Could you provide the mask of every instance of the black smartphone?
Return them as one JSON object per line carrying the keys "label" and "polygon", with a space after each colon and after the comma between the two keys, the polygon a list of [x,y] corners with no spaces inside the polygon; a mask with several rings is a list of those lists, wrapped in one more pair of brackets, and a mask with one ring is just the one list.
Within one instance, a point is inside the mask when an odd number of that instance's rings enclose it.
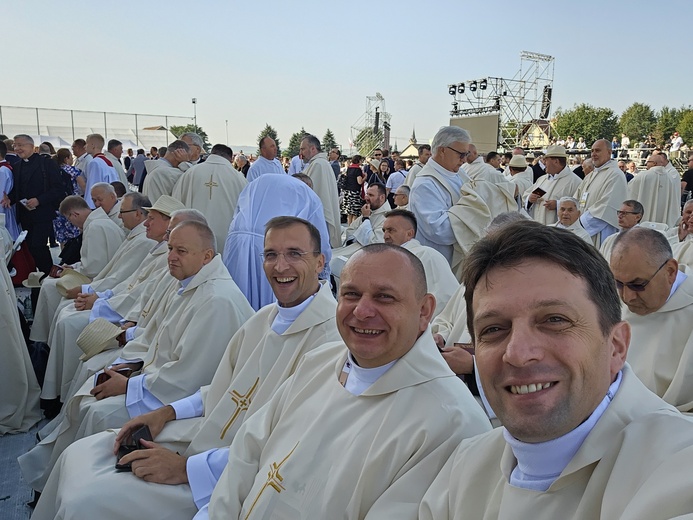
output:
{"label": "black smartphone", "polygon": [[142,440],[153,441],[149,427],[147,425],[143,425],[128,438],[125,443],[120,445],[115,466],[116,471],[127,472],[132,471],[131,463],[121,464],[119,462],[124,456],[137,450],[146,449],[141,443]]}

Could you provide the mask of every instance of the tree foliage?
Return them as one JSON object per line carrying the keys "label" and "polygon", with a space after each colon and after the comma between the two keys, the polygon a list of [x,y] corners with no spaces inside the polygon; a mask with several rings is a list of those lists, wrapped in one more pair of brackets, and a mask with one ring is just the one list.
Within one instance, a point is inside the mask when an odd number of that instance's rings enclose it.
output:
{"label": "tree foliage", "polygon": [[208,136],[201,127],[192,124],[186,125],[170,125],[169,130],[178,140],[182,134],[189,132],[194,132],[202,138],[203,142],[204,152],[209,153],[211,149],[211,145],[209,141]]}
{"label": "tree foliage", "polygon": [[277,156],[281,156],[280,146],[281,142],[278,138],[276,130],[270,125],[266,123],[265,127],[258,136],[258,146],[257,155],[260,155],[259,142],[266,136],[271,137],[275,142],[277,146]]}
{"label": "tree foliage", "polygon": [[692,148],[693,144],[693,110],[685,110],[685,111],[679,122],[677,126],[677,130],[682,138],[685,144]]}
{"label": "tree foliage", "polygon": [[653,134],[655,140],[659,143],[665,142],[668,137],[676,131],[685,112],[685,109],[670,108],[664,105],[657,115],[657,122]]}
{"label": "tree foliage", "polygon": [[323,151],[328,152],[333,148],[340,149],[336,142],[335,137],[332,131],[328,128],[325,133],[322,139],[321,143]]}
{"label": "tree foliage", "polygon": [[565,137],[571,135],[576,137],[583,137],[585,141],[589,145],[598,139],[604,138],[609,140],[618,133],[618,119],[612,110],[608,108],[594,107],[588,104],[583,103],[565,111],[559,108],[556,113],[555,118],[555,128],[560,137]]}
{"label": "tree foliage", "polygon": [[650,135],[653,131],[656,125],[657,119],[653,110],[650,106],[646,104],[635,102],[622,113],[619,122],[620,131],[633,140],[638,140],[645,136]]}
{"label": "tree foliage", "polygon": [[301,131],[293,133],[290,139],[289,143],[287,147],[284,151],[282,155],[286,157],[293,157],[299,154],[300,144],[303,138],[307,133],[302,126]]}
{"label": "tree foliage", "polygon": [[358,151],[358,153],[364,157],[370,156],[373,150],[381,145],[383,137],[382,131],[374,132],[372,127],[366,127],[361,130],[356,137],[355,141],[355,145]]}

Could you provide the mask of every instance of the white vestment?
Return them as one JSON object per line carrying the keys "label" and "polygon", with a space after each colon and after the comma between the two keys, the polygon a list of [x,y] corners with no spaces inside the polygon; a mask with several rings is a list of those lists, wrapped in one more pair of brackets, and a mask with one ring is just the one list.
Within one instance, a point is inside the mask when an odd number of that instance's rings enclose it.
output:
{"label": "white vestment", "polygon": [[[264,273],[261,255],[264,248],[264,235],[266,223],[275,216],[295,216],[311,222],[321,234],[321,251],[325,256],[326,267],[328,266],[332,256],[329,237],[321,201],[316,194],[303,182],[287,175],[263,175],[248,184],[240,194],[234,217],[229,228],[223,255],[224,262],[232,277],[255,310],[276,301],[270,285]],[[329,277],[329,271],[325,271],[321,278]]]}
{"label": "white vestment", "polygon": [[688,276],[663,305],[657,311],[642,316],[631,312],[624,303],[623,308],[623,319],[631,325],[631,340],[627,357],[628,362],[639,379],[653,392],[682,412],[693,412],[693,277]]}
{"label": "white vestment", "polygon": [[466,301],[464,297],[465,289],[464,285],[459,285],[456,290],[440,313],[431,321],[431,330],[433,334],[440,334],[444,339],[446,346],[453,346],[454,343],[471,343],[471,338],[467,328],[467,324]]}
{"label": "white vestment", "polygon": [[[320,289],[314,298],[283,334],[277,334],[271,327],[277,315],[277,304],[267,305],[247,321],[230,342],[210,386],[202,389],[204,416],[173,421],[167,424],[155,441],[190,458],[187,465],[190,484],[176,486],[153,484],[113,470],[114,460],[111,449],[115,432],[105,432],[78,441],[65,451],[51,475],[34,515],[35,519],[60,517],[65,520],[80,518],[85,509],[96,509],[103,518],[131,518],[131,512],[119,506],[117,499],[105,504],[98,497],[117,489],[117,495],[138,501],[138,514],[149,518],[189,519],[197,512],[196,505],[207,503],[216,482],[214,475],[222,472],[228,458],[226,454],[221,468],[209,467],[208,457],[217,449],[229,446],[240,426],[269,400],[281,385],[295,370],[303,355],[326,343],[340,339],[335,322],[336,303],[326,282],[322,282]],[[80,479],[81,485],[75,485],[75,478]],[[219,456],[228,450],[220,450]]]}
{"label": "white vestment", "polygon": [[574,223],[569,226],[565,226],[559,221],[551,226],[560,229],[564,229],[571,232],[584,240],[589,244],[593,245],[592,239],[585,229],[582,226],[578,218]]}
{"label": "white vestment", "polygon": [[91,209],[96,209],[91,196],[91,189],[94,184],[102,182],[109,183],[119,181],[118,174],[115,168],[107,163],[111,161],[102,154],[97,154],[88,164],[85,174],[86,178],[86,184],[84,196],[85,200]]}
{"label": "white vestment", "polygon": [[161,403],[166,404],[191,394],[201,387],[210,383],[225,349],[232,336],[253,313],[245,298],[240,292],[217,255],[197,273],[181,291],[171,294],[163,309],[164,316],[151,343],[138,345],[136,340],[129,342],[123,352],[124,357],[131,343],[134,343],[132,350],[142,352],[146,347],[146,354],[138,357],[143,361],[142,374],[129,380],[127,399],[125,395],[110,397],[98,401],[88,393],[93,387],[93,381],[88,380],[65,405],[65,414],[61,424],[28,453],[18,459],[26,482],[36,489],[42,489],[58,457],[67,446],[76,439],[111,428],[118,427],[130,418],[130,411],[136,406],[139,415],[146,406],[146,394],[136,394],[145,391]]}
{"label": "white vestment", "polygon": [[247,177],[248,184],[265,174],[278,174],[287,175],[280,161],[276,158],[271,161],[259,155],[251,165],[247,173]]}
{"label": "white vestment", "polygon": [[342,241],[341,221],[336,181],[333,170],[326,158],[327,156],[325,152],[320,152],[310,159],[303,173],[310,177],[313,183],[313,189],[320,199],[323,205],[324,215],[329,233],[331,248],[341,247]]}
{"label": "white vestment", "polygon": [[425,271],[428,290],[436,299],[436,308],[433,316],[439,315],[459,286],[459,283],[452,272],[446,259],[436,250],[427,246],[422,246],[415,238],[405,243],[401,246],[415,255],[422,263]]}
{"label": "white vestment", "polygon": [[181,176],[183,172],[178,168],[174,167],[167,161],[163,159],[157,160],[147,160],[145,163],[147,174],[144,180],[144,185],[142,191],[143,195],[147,196],[153,205],[161,195],[172,195],[173,187]]}
{"label": "white vestment", "polygon": [[424,166],[424,165],[417,160],[415,164],[411,167],[408,173],[404,183],[407,186],[411,187],[418,174]]}
{"label": "white vestment", "polygon": [[[75,270],[91,279],[97,276],[106,266],[121,245],[125,237],[121,229],[112,222],[102,208],[97,208],[90,213],[84,224],[82,232],[81,261],[74,266]],[[56,287],[58,278],[46,277],[42,283],[31,332],[31,341],[47,342],[53,318],[62,298]]]}
{"label": "white vestment", "polygon": [[24,432],[41,419],[41,414],[39,408],[39,396],[40,390],[29,355],[21,328],[13,285],[4,261],[0,261],[0,338],[0,345],[2,353],[2,361],[0,365],[0,434]]}
{"label": "white vestment", "polygon": [[[82,351],[76,346],[76,340],[81,330],[73,330],[78,334],[65,337],[65,323],[60,322],[69,315],[81,312],[76,310],[72,300],[63,299],[54,315],[47,343],[51,346],[41,395],[43,399],[53,399],[61,396],[65,401],[65,393],[77,368]],[[107,265],[99,274],[90,285],[95,292],[104,292],[113,288],[128,279],[139,269],[155,242],[146,237],[146,230],[142,222],[131,231]],[[90,312],[84,311],[88,316]]]}
{"label": "white vestment", "polygon": [[628,185],[628,199],[638,200],[643,206],[644,210],[642,220],[654,222],[663,223],[670,227],[675,225],[681,214],[681,185],[680,180],[674,180],[662,166],[655,166],[634,177]]}
{"label": "white vestment", "polygon": [[693,485],[693,473],[689,470],[693,460],[693,423],[646,389],[626,364],[623,370],[623,379],[616,395],[559,476],[545,492],[516,487],[509,482],[511,473],[517,466],[517,460],[504,438],[504,429],[500,428],[464,442],[460,445],[424,496],[419,512],[419,520],[508,520],[513,519],[560,520],[661,520],[675,518],[690,518],[693,507],[690,490]]}
{"label": "white vestment", "polygon": [[[245,421],[231,444],[228,464],[212,496],[209,507],[209,518],[299,518],[303,519],[372,518],[415,519],[419,501],[430,483],[461,440],[489,430],[490,426],[484,414],[462,382],[453,375],[433,344],[430,331],[426,329],[411,349],[360,395],[351,394],[338,381],[347,360],[347,349],[342,342],[327,345],[306,355],[292,377],[287,380],[263,409]],[[203,508],[197,516],[206,518]]]}
{"label": "white vestment", "polygon": [[124,185],[126,192],[129,191],[129,185],[126,174],[122,165],[121,161],[108,151],[105,151],[104,154],[111,162],[116,171],[118,176],[118,180]]}
{"label": "white vestment", "polygon": [[182,202],[186,208],[192,208],[201,211],[207,219],[208,223],[215,235],[218,251],[223,251],[229,227],[241,192],[248,183],[241,173],[234,169],[228,160],[218,155],[211,154],[206,161],[190,168],[180,177],[173,188],[172,196]]}
{"label": "white vestment", "polygon": [[[549,200],[553,200],[557,201],[564,196],[572,197],[575,192],[582,182],[580,178],[576,175],[566,166],[563,170],[554,175],[545,174],[538,178],[536,182],[530,187],[524,191],[523,198],[524,207],[535,221],[548,225],[553,224],[557,221],[557,213],[556,209],[550,210],[544,207],[544,203]],[[529,204],[528,199],[532,192],[538,188],[543,189],[546,193],[533,204]]]}

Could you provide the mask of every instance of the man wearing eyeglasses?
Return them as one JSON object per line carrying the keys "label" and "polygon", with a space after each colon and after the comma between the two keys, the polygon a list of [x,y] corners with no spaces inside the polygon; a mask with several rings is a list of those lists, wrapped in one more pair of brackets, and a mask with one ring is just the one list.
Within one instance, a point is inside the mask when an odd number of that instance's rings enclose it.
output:
{"label": "man wearing eyeglasses", "polygon": [[[620,209],[616,212],[617,216],[619,228],[623,232],[639,225],[642,220],[644,212],[643,205],[636,200],[627,200],[622,203]],[[604,241],[600,247],[600,252],[608,262],[610,260],[615,241],[618,235],[618,233],[610,236]]]}
{"label": "man wearing eyeglasses", "polygon": [[627,360],[640,380],[653,392],[682,412],[693,412],[693,280],[678,269],[679,264],[673,257],[671,247],[663,234],[653,229],[638,227],[617,235],[610,263],[619,295],[624,304],[623,319],[631,323],[632,335]]}
{"label": "man wearing eyeglasses", "polygon": [[448,126],[440,129],[433,139],[431,146],[433,155],[418,174],[411,188],[409,209],[415,214],[418,224],[417,239],[423,245],[432,247],[442,253],[448,261],[452,261],[453,245],[456,241],[448,211],[460,198],[460,192],[462,185],[470,180],[467,174],[460,170],[469,152],[471,137],[467,130],[454,126]]}

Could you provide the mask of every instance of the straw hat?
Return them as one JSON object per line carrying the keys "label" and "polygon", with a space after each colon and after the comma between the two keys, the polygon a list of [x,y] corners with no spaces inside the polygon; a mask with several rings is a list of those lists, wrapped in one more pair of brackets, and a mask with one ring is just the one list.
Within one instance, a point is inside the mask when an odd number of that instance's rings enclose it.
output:
{"label": "straw hat", "polygon": [[381,163],[381,161],[376,159],[371,159],[370,161],[369,159],[369,164],[375,168],[377,170],[379,170],[379,167]]}
{"label": "straw hat", "polygon": [[151,207],[145,207],[144,209],[148,211],[150,210],[154,210],[170,218],[172,212],[182,209],[185,209],[185,206],[178,200],[170,196],[166,195],[161,195]]}
{"label": "straw hat", "polygon": [[76,340],[77,344],[84,353],[79,359],[85,361],[97,354],[106,350],[114,349],[119,346],[116,339],[123,331],[121,328],[113,324],[102,318],[98,318],[87,325]]}
{"label": "straw hat", "polygon": [[40,271],[35,272],[30,272],[28,278],[22,282],[22,285],[27,288],[41,288],[41,279],[44,275],[44,273]]}
{"label": "straw hat", "polygon": [[548,146],[545,157],[558,157],[567,158],[567,155],[565,147],[560,145],[552,145]]}
{"label": "straw hat", "polygon": [[528,165],[526,159],[525,155],[513,155],[508,165],[511,168],[526,169]]}
{"label": "straw hat", "polygon": [[90,284],[91,279],[79,272],[73,269],[65,269],[56,284],[56,289],[61,296],[66,297],[69,290],[79,287],[85,284]]}

